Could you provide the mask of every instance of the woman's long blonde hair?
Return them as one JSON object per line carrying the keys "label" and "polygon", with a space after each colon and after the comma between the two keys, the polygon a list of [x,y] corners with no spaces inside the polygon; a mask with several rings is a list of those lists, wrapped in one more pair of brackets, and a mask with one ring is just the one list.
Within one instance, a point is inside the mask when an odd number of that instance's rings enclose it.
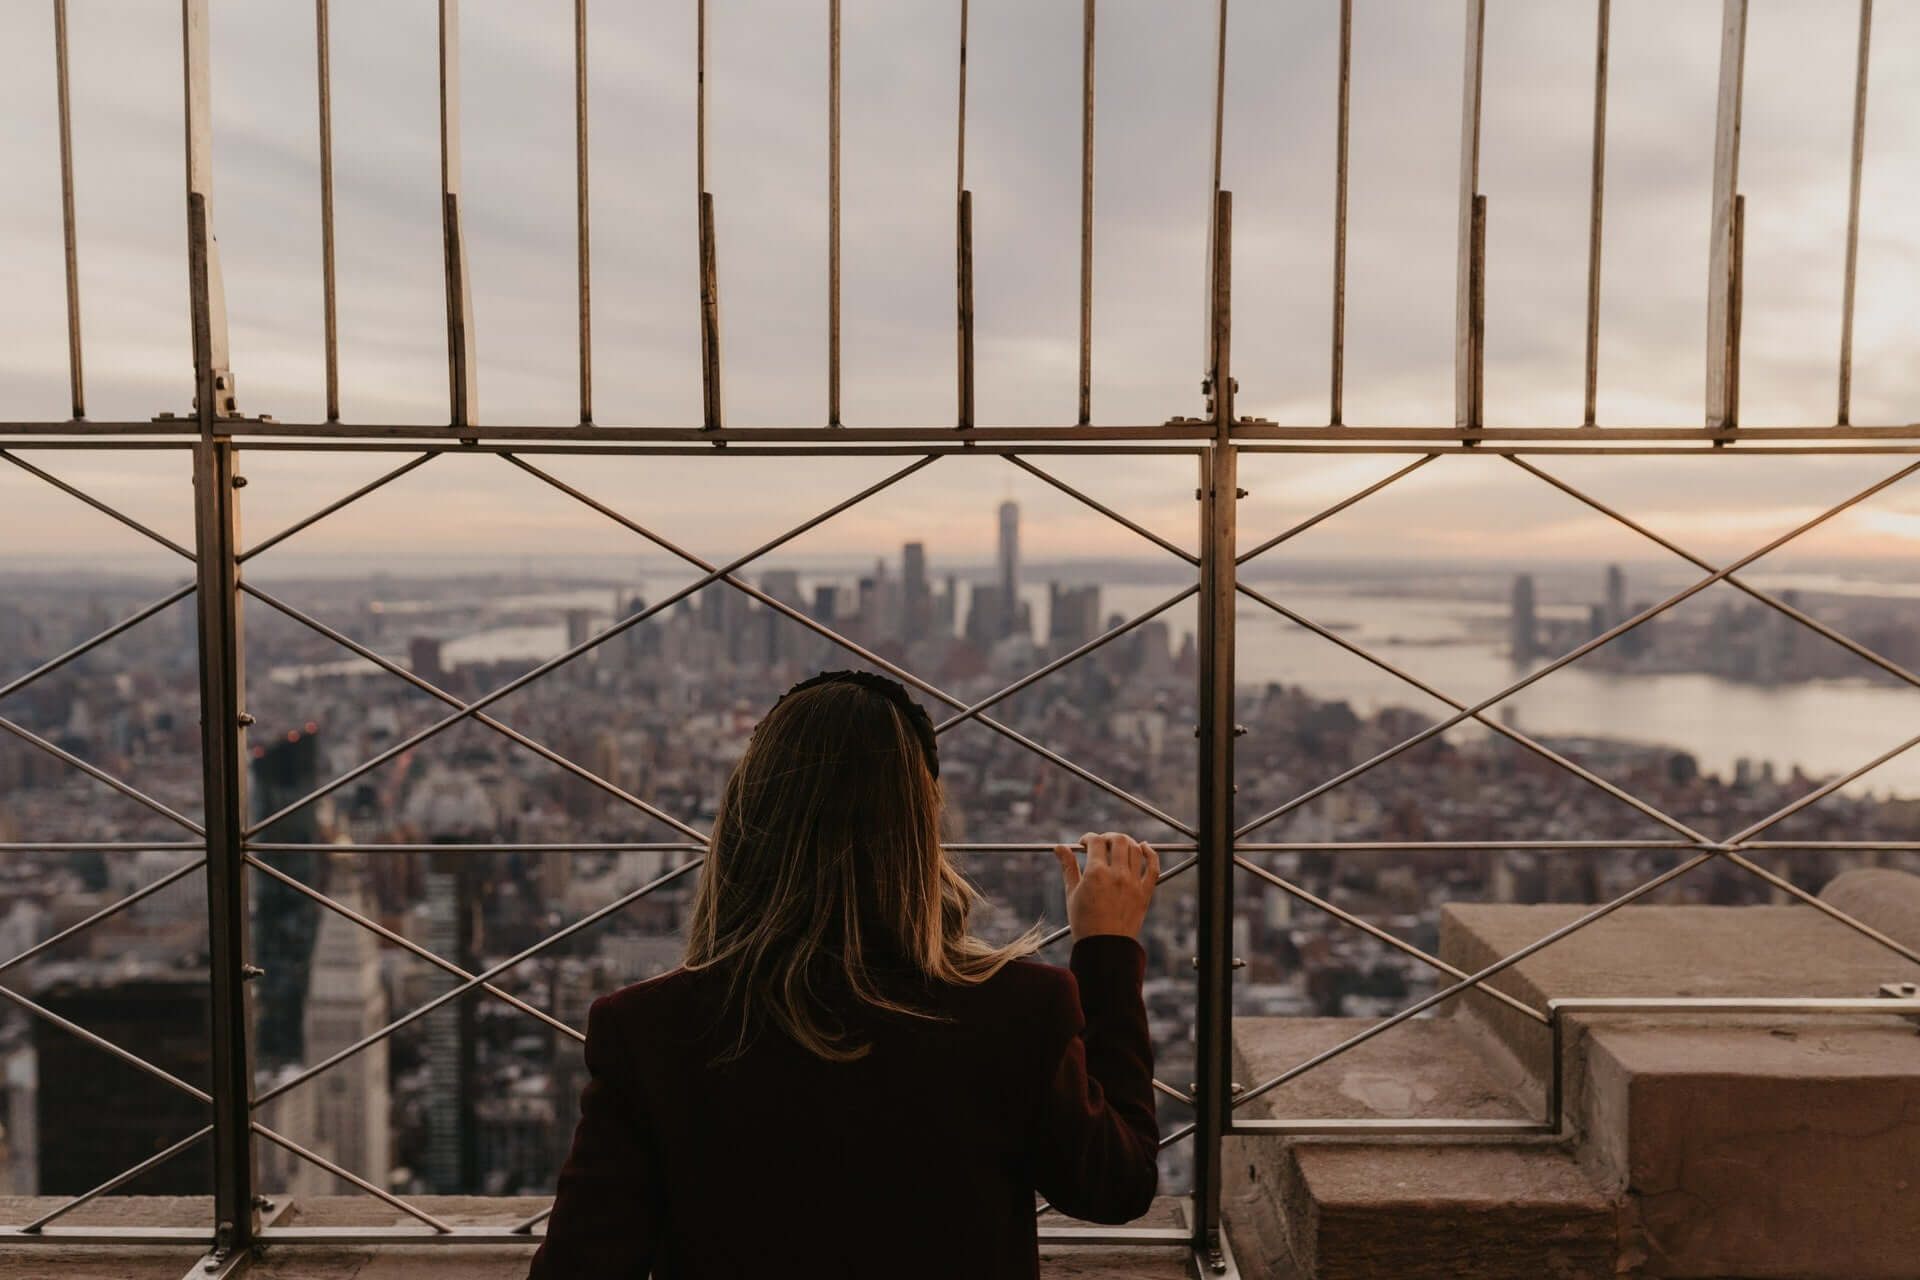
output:
{"label": "woman's long blonde hair", "polygon": [[693,906],[686,959],[688,969],[714,968],[726,974],[724,1011],[736,1024],[732,1048],[721,1057],[737,1057],[768,1022],[823,1059],[842,1061],[863,1057],[871,1047],[846,1020],[847,1005],[923,1017],[934,1016],[879,980],[874,969],[891,967],[933,982],[976,985],[1037,946],[1038,929],[998,948],[968,934],[968,919],[978,891],[949,863],[940,841],[942,800],[925,712],[866,676],[803,686],[783,697],[761,722],[725,787]]}

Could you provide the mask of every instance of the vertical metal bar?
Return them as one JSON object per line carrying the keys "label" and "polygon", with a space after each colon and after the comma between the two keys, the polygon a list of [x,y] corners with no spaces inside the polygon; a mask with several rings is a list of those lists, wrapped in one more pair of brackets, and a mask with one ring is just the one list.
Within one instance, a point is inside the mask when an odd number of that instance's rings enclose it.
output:
{"label": "vertical metal bar", "polygon": [[1598,0],[1592,140],[1586,349],[1583,426],[1596,426],[1598,352],[1605,152],[1605,133],[1611,0]]}
{"label": "vertical metal bar", "polygon": [[587,0],[574,0],[577,241],[578,304],[579,420],[585,426],[593,421],[592,401],[591,286],[590,253],[587,10]]}
{"label": "vertical metal bar", "polygon": [[974,426],[974,355],[971,194],[965,186],[965,134],[967,107],[967,50],[969,23],[969,0],[961,0],[960,9],[956,161],[957,377],[957,401],[956,426],[962,430]]}
{"label": "vertical metal bar", "polygon": [[1336,160],[1336,194],[1331,355],[1330,425],[1341,426],[1343,417],[1344,349],[1351,67],[1352,0],[1341,0],[1339,43]]}
{"label": "vertical metal bar", "polygon": [[1231,357],[1231,192],[1216,197],[1209,343],[1219,362],[1209,371],[1216,390],[1216,436],[1201,462],[1201,569],[1199,707],[1198,968],[1193,1219],[1195,1264],[1201,1274],[1224,1274],[1230,1265],[1221,1236],[1222,1140],[1232,1120],[1231,1017],[1234,810],[1233,785],[1237,450],[1230,437],[1233,411]]}
{"label": "vertical metal bar", "polygon": [[964,190],[959,194],[957,232],[957,268],[958,400],[956,425],[963,430],[975,425],[975,393],[972,234],[971,192]]}
{"label": "vertical metal bar", "polygon": [[703,429],[718,430],[724,425],[720,370],[717,268],[712,197],[707,188],[707,86],[706,82],[707,18],[706,0],[699,0],[696,9],[696,169],[702,359]]}
{"label": "vertical metal bar", "polygon": [[1092,291],[1095,92],[1095,40],[1096,0],[1083,0],[1082,149],[1081,186],[1080,328],[1079,344],[1078,424],[1088,426],[1091,421]]}
{"label": "vertical metal bar", "polygon": [[439,0],[439,88],[443,231],[447,312],[451,426],[468,427],[477,420],[477,371],[475,367],[472,302],[460,204],[463,184],[460,141],[459,0]]}
{"label": "vertical metal bar", "polygon": [[1487,197],[1483,194],[1474,196],[1471,234],[1470,281],[1469,301],[1471,358],[1470,379],[1470,417],[1468,425],[1477,428],[1484,425],[1485,310]]}
{"label": "vertical metal bar", "polygon": [[54,0],[59,142],[60,149],[71,404],[72,418],[85,418],[74,190],[70,104],[67,11],[66,0]]}
{"label": "vertical metal bar", "polygon": [[830,50],[829,89],[829,240],[828,371],[828,426],[841,427],[841,34],[841,0],[829,0]]}
{"label": "vertical metal bar", "polygon": [[1737,357],[1734,350],[1735,336],[1731,313],[1734,284],[1733,244],[1742,106],[1742,95],[1748,0],[1723,0],[1710,233],[1706,366],[1705,421],[1709,429],[1736,425],[1735,394],[1730,382]]}
{"label": "vertical metal bar", "polygon": [[1209,318],[1203,345],[1203,368],[1207,370],[1207,380],[1203,387],[1205,394],[1215,395],[1211,375],[1220,363],[1213,345],[1216,329],[1212,321],[1215,297],[1218,229],[1216,221],[1222,184],[1222,167],[1224,124],[1224,88],[1225,84],[1228,23],[1228,0],[1219,0],[1217,15],[1216,69],[1206,254],[1203,275],[1205,305],[1203,311]]}
{"label": "vertical metal bar", "polygon": [[331,98],[329,0],[315,0],[316,20],[319,150],[321,197],[324,351],[327,422],[336,422],[340,419],[338,373],[337,312]]}
{"label": "vertical metal bar", "polygon": [[1843,308],[1838,380],[1837,426],[1850,426],[1853,334],[1859,219],[1864,151],[1864,135],[1866,118],[1873,0],[1860,0],[1860,8],[1852,138],[1849,204],[1843,290]]}
{"label": "vertical metal bar", "polygon": [[1461,130],[1456,307],[1455,426],[1462,429],[1481,426],[1475,400],[1479,352],[1474,335],[1476,328],[1473,301],[1475,291],[1474,252],[1477,213],[1482,74],[1484,46],[1485,0],[1465,0],[1466,8],[1462,122]]}
{"label": "vertical metal bar", "polygon": [[[250,1119],[251,1058],[248,990],[242,971],[248,956],[248,919],[243,842],[247,756],[243,716],[245,687],[238,563],[239,519],[234,446],[229,438],[202,435],[194,456],[202,752],[206,835],[206,874],[209,917],[211,1082],[214,1134],[216,1244],[237,1250],[250,1244],[257,1229]],[[210,426],[211,415],[202,411],[202,427]]]}
{"label": "vertical metal bar", "polygon": [[208,0],[182,0],[185,143],[190,309],[195,375],[195,406],[205,435],[209,433],[212,419],[236,416],[235,397],[230,367],[225,303],[217,245],[211,228],[211,92]]}
{"label": "vertical metal bar", "polygon": [[1741,341],[1744,291],[1744,245],[1745,195],[1738,195],[1734,198],[1730,240],[1727,318],[1727,351],[1724,426],[1737,427],[1739,420]]}

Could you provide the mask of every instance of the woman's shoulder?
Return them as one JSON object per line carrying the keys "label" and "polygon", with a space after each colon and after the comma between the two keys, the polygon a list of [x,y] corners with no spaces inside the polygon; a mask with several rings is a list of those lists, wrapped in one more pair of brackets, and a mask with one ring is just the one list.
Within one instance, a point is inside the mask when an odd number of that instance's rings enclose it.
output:
{"label": "woman's shoulder", "polygon": [[630,984],[596,999],[590,1009],[590,1022],[611,1020],[623,1023],[639,1017],[652,1021],[700,997],[700,989],[706,986],[710,973],[701,969],[690,969],[683,965],[641,981]]}

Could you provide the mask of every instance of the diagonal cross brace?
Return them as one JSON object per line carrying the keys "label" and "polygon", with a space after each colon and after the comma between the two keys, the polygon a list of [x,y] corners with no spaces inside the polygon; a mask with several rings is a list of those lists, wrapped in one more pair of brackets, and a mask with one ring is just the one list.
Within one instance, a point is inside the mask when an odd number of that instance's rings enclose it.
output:
{"label": "diagonal cross brace", "polygon": [[[708,841],[706,835],[664,810],[629,792],[493,717],[483,713],[474,713],[474,719],[556,765],[703,845]],[[293,606],[250,584],[241,583],[242,590],[288,617],[305,625],[378,667],[451,706],[459,708],[465,705],[455,696]]]}
{"label": "diagonal cross brace", "polygon": [[1387,749],[1241,826],[1235,833],[1236,838],[1269,823],[1387,761],[1465,721],[1674,606],[1919,470],[1920,462],[1912,463],[1822,512],[1752,552],[1600,634],[1503,689]]}
{"label": "diagonal cross brace", "polygon": [[559,942],[624,909],[631,904],[700,867],[705,858],[695,858],[616,899],[518,953],[470,977],[371,1034],[291,1076],[254,1097],[251,1105],[255,1109],[384,1039],[406,1026],[515,967]]}
{"label": "diagonal cross brace", "polygon": [[[450,715],[395,744],[250,827],[245,833],[249,838],[278,821],[449,728],[571,660],[666,609],[700,589],[934,462],[937,455],[927,455],[722,567],[714,569],[642,611],[623,619],[471,703],[464,704]],[[501,455],[524,468],[528,465],[510,455]]]}
{"label": "diagonal cross brace", "polygon": [[[707,572],[698,587],[718,579],[871,664],[962,712],[968,705],[902,667],[891,662],[735,576],[729,567],[714,568],[708,562],[571,486],[512,454],[503,454],[509,461],[633,532]],[[985,714],[975,714],[979,722],[1070,773],[1187,836],[1197,837],[1192,827]]]}

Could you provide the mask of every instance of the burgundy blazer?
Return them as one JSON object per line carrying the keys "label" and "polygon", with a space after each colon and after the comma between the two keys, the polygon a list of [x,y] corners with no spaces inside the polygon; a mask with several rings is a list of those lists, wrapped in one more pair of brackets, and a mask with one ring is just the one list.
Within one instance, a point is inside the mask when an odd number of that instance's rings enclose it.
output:
{"label": "burgundy blazer", "polygon": [[975,987],[917,987],[949,1021],[868,1015],[871,1053],[851,1063],[820,1060],[775,1030],[764,1033],[735,1061],[713,1065],[730,1032],[717,1018],[716,973],[681,969],[606,996],[590,1012],[580,1119],[531,1280],[763,1280],[776,1276],[997,1280],[1038,1276],[1035,1191],[1071,1217],[1115,1224],[1143,1215],[1156,1191],[1158,1131],[1151,1088],[1151,1047],[1141,993],[1145,954],[1133,938],[1105,934],[1076,942],[1068,969],[1019,960]]}

